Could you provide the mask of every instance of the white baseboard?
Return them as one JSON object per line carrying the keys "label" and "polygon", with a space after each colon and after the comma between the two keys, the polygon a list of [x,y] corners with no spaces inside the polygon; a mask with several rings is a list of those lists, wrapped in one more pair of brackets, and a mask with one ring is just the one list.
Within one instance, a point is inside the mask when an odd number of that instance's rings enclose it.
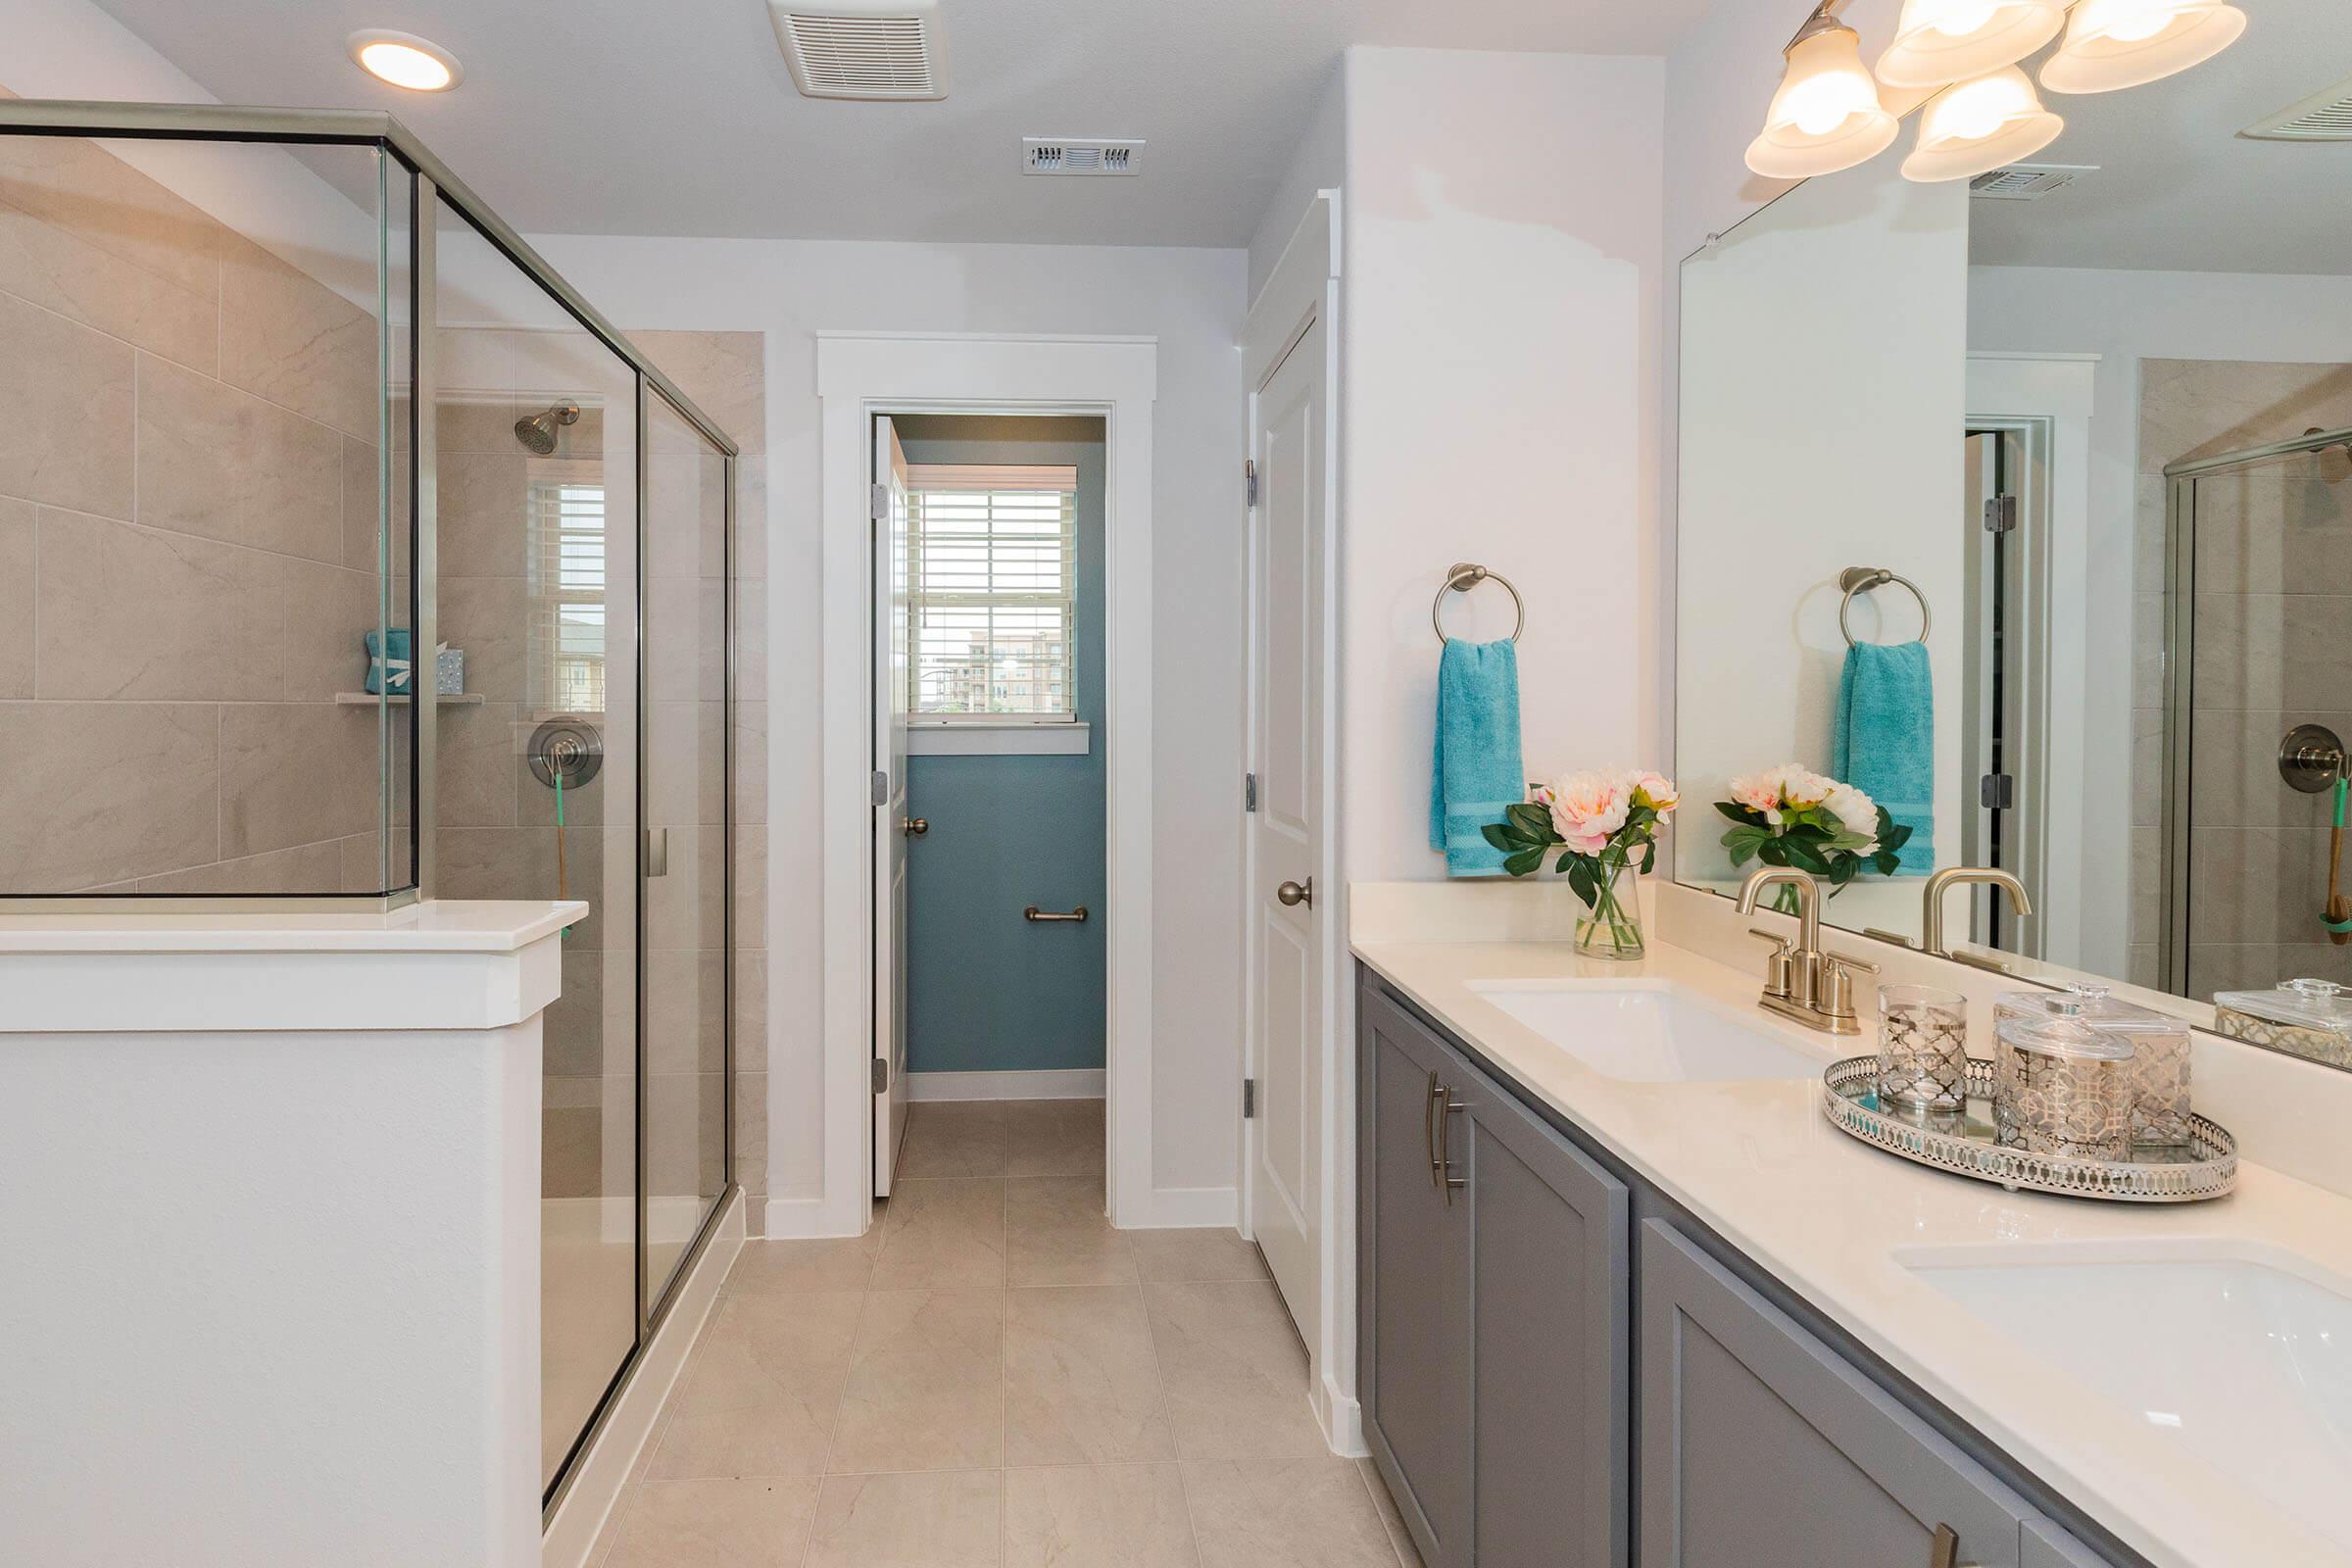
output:
{"label": "white baseboard", "polygon": [[1326,1376],[1320,1381],[1315,1401],[1315,1412],[1332,1451],[1342,1456],[1353,1458],[1366,1456],[1369,1450],[1364,1435],[1360,1401],[1341,1392]]}
{"label": "white baseboard", "polygon": [[913,1102],[955,1102],[961,1101],[1104,1099],[1106,1091],[1105,1068],[1021,1071],[961,1071],[908,1072],[907,1097]]}
{"label": "white baseboard", "polygon": [[835,1239],[855,1236],[859,1233],[853,1229],[844,1229],[835,1211],[840,1205],[832,1204],[822,1198],[770,1198],[765,1204],[764,1240]]}
{"label": "white baseboard", "polygon": [[1113,1216],[1114,1224],[1123,1229],[1236,1227],[1239,1219],[1238,1188],[1228,1186],[1216,1188],[1153,1188],[1142,1194],[1139,1201],[1123,1202],[1119,1213]]}
{"label": "white baseboard", "polygon": [[544,1533],[540,1562],[544,1568],[584,1568],[643,1448],[654,1436],[656,1423],[686,1364],[687,1356],[716,1303],[720,1286],[738,1256],[745,1239],[744,1198],[739,1191],[728,1201],[710,1244],[679,1287],[675,1301],[609,1413]]}

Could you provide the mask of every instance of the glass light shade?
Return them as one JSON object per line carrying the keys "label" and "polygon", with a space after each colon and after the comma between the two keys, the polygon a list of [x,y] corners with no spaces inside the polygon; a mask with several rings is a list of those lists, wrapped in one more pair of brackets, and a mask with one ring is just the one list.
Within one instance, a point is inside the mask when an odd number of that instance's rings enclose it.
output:
{"label": "glass light shade", "polygon": [[366,29],[351,34],[346,43],[350,56],[364,71],[392,85],[419,92],[446,91],[463,79],[463,68],[451,52],[416,35],[385,29]]}
{"label": "glass light shade", "polygon": [[1754,172],[1774,177],[1799,178],[1832,172],[1862,163],[1889,146],[1897,133],[1896,121],[1881,104],[1876,83],[1860,58],[1858,35],[1849,28],[1834,24],[1811,33],[1788,49],[1784,79],[1771,104],[1763,131],[1748,148],[1745,162]]}
{"label": "glass light shade", "polygon": [[2056,37],[2067,23],[2063,0],[1905,0],[1893,44],[1876,65],[1878,78],[1893,86],[1924,88],[1963,80],[2017,63]]}
{"label": "glass light shade", "polygon": [[2071,17],[2065,40],[2040,74],[2041,85],[2055,92],[2091,93],[2117,90],[2158,80],[2205,61],[2232,44],[2244,31],[2248,17],[2236,6],[2209,0],[2082,0]]}
{"label": "glass light shade", "polygon": [[1923,183],[1973,177],[2029,156],[2051,143],[2064,127],[2062,118],[2044,109],[2025,73],[2012,66],[1955,85],[1929,103],[1923,112],[1917,147],[1901,167],[1905,177]]}

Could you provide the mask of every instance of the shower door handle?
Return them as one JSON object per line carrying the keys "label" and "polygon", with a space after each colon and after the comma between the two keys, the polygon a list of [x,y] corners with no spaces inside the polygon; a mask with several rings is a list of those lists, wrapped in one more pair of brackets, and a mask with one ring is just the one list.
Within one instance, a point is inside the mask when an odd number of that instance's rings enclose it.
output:
{"label": "shower door handle", "polygon": [[648,879],[666,876],[668,869],[668,830],[664,828],[648,828],[644,836],[644,876]]}

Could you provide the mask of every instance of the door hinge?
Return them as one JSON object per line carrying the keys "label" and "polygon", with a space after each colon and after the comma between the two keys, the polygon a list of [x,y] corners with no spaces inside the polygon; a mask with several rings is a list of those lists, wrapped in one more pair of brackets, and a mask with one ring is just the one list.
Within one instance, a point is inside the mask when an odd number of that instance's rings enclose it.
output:
{"label": "door hinge", "polygon": [[1246,460],[1245,466],[1247,497],[1247,503],[1250,508],[1256,508],[1259,497],[1259,479],[1253,459]]}
{"label": "door hinge", "polygon": [[1254,813],[1258,808],[1258,785],[1255,773],[1251,771],[1245,774],[1245,813]]}
{"label": "door hinge", "polygon": [[2014,777],[2005,773],[1989,773],[1982,776],[1980,783],[1980,803],[1983,808],[1992,809],[2014,809]]}
{"label": "door hinge", "polygon": [[886,804],[889,799],[889,774],[882,770],[876,770],[871,773],[869,791],[871,804],[878,806]]}
{"label": "door hinge", "polygon": [[890,1084],[890,1061],[881,1057],[875,1057],[872,1061],[871,1077],[873,1092],[878,1095],[888,1091]]}
{"label": "door hinge", "polygon": [[1243,1115],[1245,1119],[1254,1119],[1255,1110],[1254,1078],[1245,1078],[1243,1088]]}
{"label": "door hinge", "polygon": [[1985,531],[1998,535],[2015,531],[2019,524],[2019,498],[2014,495],[1999,495],[1986,499],[1984,509],[1984,524]]}
{"label": "door hinge", "polygon": [[891,489],[887,484],[876,482],[869,487],[869,520],[881,521],[890,515]]}

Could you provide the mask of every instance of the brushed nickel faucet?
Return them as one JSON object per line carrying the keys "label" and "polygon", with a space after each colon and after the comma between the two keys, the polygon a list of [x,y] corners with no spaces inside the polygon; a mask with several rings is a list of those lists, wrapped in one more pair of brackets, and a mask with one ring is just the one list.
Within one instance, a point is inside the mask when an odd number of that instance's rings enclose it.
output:
{"label": "brushed nickel faucet", "polygon": [[2006,893],[2013,912],[2020,918],[2033,915],[2033,906],[2025,886],[2012,874],[2000,868],[1956,866],[1935,870],[1926,881],[1921,944],[1925,953],[2006,973],[2008,967],[1998,960],[1966,954],[1952,954],[1945,945],[1943,930],[1944,896],[1956,885],[1985,885],[2000,888]]}
{"label": "brushed nickel faucet", "polygon": [[1853,970],[1879,971],[1877,964],[1821,949],[1820,886],[1812,875],[1794,868],[1764,866],[1747,875],[1737,905],[1741,915],[1754,915],[1764,889],[1784,884],[1797,890],[1799,936],[1794,949],[1778,933],[1755,927],[1750,933],[1775,944],[1775,952],[1767,958],[1766,980],[1758,1004],[1819,1031],[1852,1035],[1860,1030],[1853,998]]}

